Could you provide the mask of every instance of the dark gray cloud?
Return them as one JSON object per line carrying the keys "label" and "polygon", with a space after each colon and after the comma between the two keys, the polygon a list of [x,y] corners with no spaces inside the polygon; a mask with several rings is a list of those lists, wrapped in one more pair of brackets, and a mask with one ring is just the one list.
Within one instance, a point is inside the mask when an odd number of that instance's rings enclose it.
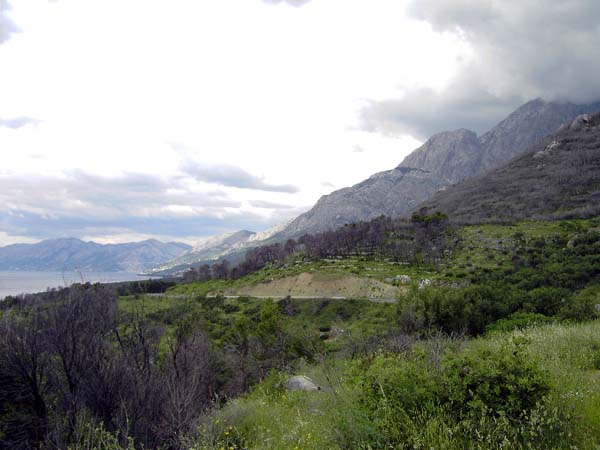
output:
{"label": "dark gray cloud", "polygon": [[22,213],[12,213],[0,212],[0,230],[11,236],[23,236],[35,239],[47,239],[67,237],[81,238],[88,236],[107,236],[129,234],[143,234],[157,236],[168,236],[174,239],[195,236],[199,237],[217,235],[242,229],[260,231],[270,227],[282,220],[278,217],[268,220],[261,216],[249,213],[245,214],[228,216],[223,218],[203,216],[184,218],[157,217],[150,220],[146,218],[132,217],[117,219],[100,219],[85,217],[48,216],[40,214],[26,212]]}
{"label": "dark gray cloud", "polygon": [[1,44],[8,40],[12,34],[18,32],[19,30],[15,23],[9,18],[8,14],[10,10],[10,6],[7,0],[0,0],[0,44]]}
{"label": "dark gray cloud", "polygon": [[403,98],[370,103],[365,109],[363,115],[365,128],[393,133],[408,132],[423,138],[440,131],[465,127],[481,132],[489,128],[520,104],[537,97],[549,100],[571,101],[577,103],[589,103],[600,99],[600,57],[600,25],[600,3],[596,0],[563,0],[559,2],[549,2],[545,0],[459,0],[414,0],[409,10],[414,17],[429,22],[436,31],[456,33],[469,43],[475,54],[474,61],[463,64],[462,69],[453,82],[442,93],[423,89],[411,92]]}
{"label": "dark gray cloud", "polygon": [[254,175],[236,166],[223,164],[215,165],[209,165],[188,161],[181,166],[182,172],[200,181],[218,184],[223,186],[234,187],[242,189],[250,189],[274,192],[293,193],[298,192],[300,189],[296,186],[288,184],[280,185],[266,183],[263,178]]}
{"label": "dark gray cloud", "polygon": [[[240,202],[229,199],[225,193],[217,191],[205,194],[190,191],[176,180],[168,180],[154,176],[142,174],[126,174],[116,177],[104,177],[80,171],[66,173],[64,178],[41,176],[8,175],[0,176],[0,209],[7,210],[36,212],[51,217],[65,217],[69,216],[92,217],[96,219],[110,219],[124,217],[150,217],[161,215],[177,217],[185,214],[185,208],[201,209],[207,216],[218,216],[224,214],[228,208],[237,208],[241,206]],[[164,209],[170,205],[176,205],[175,209]]]}
{"label": "dark gray cloud", "polygon": [[276,210],[271,218],[241,210],[242,203],[231,199],[225,192],[216,189],[206,193],[199,193],[189,189],[182,178],[167,179],[150,175],[131,173],[116,177],[104,177],[80,171],[73,171],[60,178],[46,176],[0,175],[0,230],[12,236],[22,236],[39,239],[62,237],[106,236],[116,234],[143,234],[180,237],[197,236],[208,236],[243,229],[260,231],[288,218],[291,210],[285,205],[270,204]]}
{"label": "dark gray cloud", "polygon": [[5,127],[13,129],[17,129],[25,126],[30,124],[37,125],[40,121],[31,117],[21,116],[18,117],[6,118],[0,118],[0,127]]}

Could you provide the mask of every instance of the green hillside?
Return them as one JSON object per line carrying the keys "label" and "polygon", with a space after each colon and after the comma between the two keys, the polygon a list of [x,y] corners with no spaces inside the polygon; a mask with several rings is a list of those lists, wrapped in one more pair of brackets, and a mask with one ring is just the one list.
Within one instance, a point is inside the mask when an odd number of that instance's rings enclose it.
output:
{"label": "green hillside", "polygon": [[[323,258],[303,250],[270,262],[262,269],[236,278],[211,279],[203,282],[144,283],[117,286],[118,298],[108,286],[80,285],[33,296],[9,298],[1,305],[0,378],[9,394],[0,398],[0,430],[9,449],[20,443],[33,446],[40,426],[53,430],[54,448],[95,449],[142,448],[154,449],[596,448],[600,438],[600,218],[561,221],[525,221],[508,225],[435,226],[437,219],[418,215],[412,223],[385,229],[387,218],[357,230],[366,230],[366,236],[386,236],[384,243]],[[277,290],[292,278],[296,284],[353,281],[362,296],[297,298]],[[322,388],[318,392],[289,391],[283,387],[292,375],[306,375]],[[273,299],[242,295],[248,289],[274,289]],[[400,248],[406,241],[416,246],[409,252],[379,252],[379,245]],[[433,249],[418,243],[423,232],[444,247]],[[395,297],[382,299],[378,291],[383,285],[397,290]],[[37,395],[42,409],[31,408]],[[368,231],[379,226],[379,235],[369,235]],[[345,234],[333,234],[326,237],[332,241]]]}

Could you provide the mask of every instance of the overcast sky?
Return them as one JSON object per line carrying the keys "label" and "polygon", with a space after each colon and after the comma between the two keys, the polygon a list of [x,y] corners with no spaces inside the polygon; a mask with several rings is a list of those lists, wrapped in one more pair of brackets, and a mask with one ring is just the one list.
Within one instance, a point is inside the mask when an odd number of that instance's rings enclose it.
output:
{"label": "overcast sky", "polygon": [[586,102],[600,99],[600,3],[596,0],[413,0],[162,0],[0,0],[0,245],[69,236],[102,242],[121,242],[151,237],[192,242],[200,237],[243,229],[260,231],[307,210],[322,195],[362,180],[376,172],[393,168],[433,132],[464,127],[483,132],[523,102],[539,96],[551,100]]}

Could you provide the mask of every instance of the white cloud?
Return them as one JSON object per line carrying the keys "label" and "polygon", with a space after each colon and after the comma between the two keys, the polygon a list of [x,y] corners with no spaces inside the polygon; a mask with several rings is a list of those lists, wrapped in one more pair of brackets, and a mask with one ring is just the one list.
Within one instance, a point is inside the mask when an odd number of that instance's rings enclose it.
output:
{"label": "white cloud", "polygon": [[[67,202],[58,194],[62,210],[91,219],[118,209],[130,217],[172,215],[223,218],[222,228],[239,226],[241,217],[247,217],[251,226],[266,226],[287,211],[253,206],[261,203],[306,208],[332,187],[354,184],[373,173],[396,166],[420,141],[406,136],[399,139],[358,130],[359,112],[368,99],[386,99],[415,86],[441,90],[459,67],[457,59],[470,51],[461,39],[450,33],[436,34],[428,24],[407,18],[406,1],[314,0],[301,7],[273,6],[259,0],[180,0],[167,3],[156,0],[105,1],[81,0],[20,0],[12,4],[11,19],[22,31],[0,46],[0,118],[36,117],[40,122],[34,126],[0,127],[1,175],[54,181],[52,192],[61,192],[61,185],[71,193]],[[156,198],[156,205],[123,206],[114,192],[99,182],[98,196],[106,195],[107,205],[89,199],[93,186],[79,194],[69,182],[72,173],[84,173],[105,179],[136,173],[165,180],[167,191]],[[220,188],[234,204],[223,213],[192,204],[191,195],[203,199]],[[247,174],[245,186],[260,187],[258,191],[222,182],[226,176],[214,168],[236,168]],[[205,171],[192,182],[181,179],[181,164],[190,160]],[[30,212],[37,214],[57,215],[51,199],[42,194]],[[183,189],[187,194],[185,201],[172,203],[175,192],[167,189]],[[4,205],[20,202],[18,193],[3,197]],[[204,234],[199,232],[179,230],[178,235]],[[180,142],[187,150],[176,149],[170,142]],[[364,152],[352,152],[358,145]]]}

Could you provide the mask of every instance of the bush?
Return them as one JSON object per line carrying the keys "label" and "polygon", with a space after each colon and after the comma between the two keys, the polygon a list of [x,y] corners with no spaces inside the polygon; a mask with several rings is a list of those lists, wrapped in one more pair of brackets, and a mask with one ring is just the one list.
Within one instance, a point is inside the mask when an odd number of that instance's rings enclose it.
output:
{"label": "bush", "polygon": [[501,319],[494,323],[487,326],[487,332],[505,332],[522,329],[534,325],[538,325],[547,323],[551,323],[553,319],[542,314],[522,312],[516,312],[504,319]]}
{"label": "bush", "polygon": [[563,288],[549,287],[539,287],[528,292],[527,299],[528,305],[533,312],[550,316],[556,315],[566,301],[569,296],[569,291]]}
{"label": "bush", "polygon": [[424,355],[414,355],[410,358],[382,356],[376,357],[365,370],[364,363],[353,366],[351,379],[359,389],[359,402],[366,410],[374,424],[386,437],[389,442],[404,442],[409,434],[411,418],[424,410],[433,410],[439,395],[440,385],[436,375],[428,365]]}
{"label": "bush", "polygon": [[597,307],[600,302],[600,293],[596,292],[592,289],[586,289],[569,298],[561,308],[559,312],[559,317],[564,320],[570,320],[579,322],[598,318],[599,314]]}
{"label": "bush", "polygon": [[497,417],[506,417],[514,421],[523,421],[537,405],[550,391],[549,377],[525,354],[524,339],[513,338],[509,343],[497,348],[485,347],[468,350],[446,361],[444,367],[445,382],[447,389],[447,400],[452,410],[461,418],[475,418],[485,414]]}

